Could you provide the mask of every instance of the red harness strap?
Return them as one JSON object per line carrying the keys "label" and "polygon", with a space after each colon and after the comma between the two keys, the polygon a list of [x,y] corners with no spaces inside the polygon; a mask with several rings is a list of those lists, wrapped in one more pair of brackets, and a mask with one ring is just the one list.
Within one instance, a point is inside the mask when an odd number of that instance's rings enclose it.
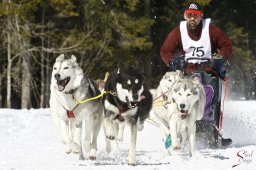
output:
{"label": "red harness strap", "polygon": [[67,109],[67,114],[68,118],[75,118],[75,116],[73,112],[74,111],[68,111]]}
{"label": "red harness strap", "polygon": [[167,89],[167,91],[163,93],[159,96],[154,99],[153,101],[155,101],[162,96],[164,96],[168,91]]}
{"label": "red harness strap", "polygon": [[222,108],[220,118],[220,126],[219,127],[221,131],[222,128],[224,114],[224,103],[226,95],[226,91],[228,86],[228,79],[226,76],[224,79],[225,83],[224,88],[224,94],[222,102]]}

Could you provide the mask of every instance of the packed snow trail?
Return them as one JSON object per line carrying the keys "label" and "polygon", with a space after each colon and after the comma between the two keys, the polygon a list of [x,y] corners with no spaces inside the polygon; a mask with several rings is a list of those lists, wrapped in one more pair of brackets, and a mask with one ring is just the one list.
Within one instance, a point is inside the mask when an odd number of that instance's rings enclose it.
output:
{"label": "packed snow trail", "polygon": [[102,128],[98,140],[98,152],[96,161],[91,161],[87,159],[83,161],[79,160],[77,155],[71,154],[68,155],[64,153],[64,146],[60,141],[56,129],[54,128],[49,109],[13,110],[15,109],[0,109],[0,170],[76,170],[93,169],[97,170],[102,169],[106,170],[110,169],[113,170],[122,168],[122,170],[127,169],[137,170],[142,169],[195,170],[251,170],[256,170],[256,101],[230,101],[225,103],[224,119],[222,132],[224,137],[231,137],[234,143],[229,147],[225,149],[208,149],[206,148],[198,149],[195,157],[189,159],[186,148],[170,156],[164,148],[164,142],[161,141],[161,136],[158,128],[150,123],[145,123],[145,127],[143,131],[138,133],[137,147],[136,152],[137,166],[133,167],[127,165],[127,158],[129,142],[129,131],[125,129],[124,141],[118,145],[118,148],[108,155],[105,149],[105,141]]}

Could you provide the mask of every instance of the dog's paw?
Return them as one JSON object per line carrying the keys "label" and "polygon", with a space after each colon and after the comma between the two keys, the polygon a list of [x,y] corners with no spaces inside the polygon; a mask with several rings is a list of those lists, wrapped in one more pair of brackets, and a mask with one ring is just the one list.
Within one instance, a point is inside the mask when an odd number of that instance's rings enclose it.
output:
{"label": "dog's paw", "polygon": [[181,146],[173,146],[173,149],[174,151],[181,150]]}
{"label": "dog's paw", "polygon": [[96,160],[96,156],[89,156],[89,159],[93,161]]}
{"label": "dog's paw", "polygon": [[73,153],[74,151],[74,153],[77,152],[77,153],[81,152],[81,149],[79,145],[74,142],[73,142],[69,144],[69,146]]}
{"label": "dog's paw", "polygon": [[72,153],[77,155],[81,153],[81,151],[77,152],[76,151],[72,151]]}
{"label": "dog's paw", "polygon": [[89,155],[89,159],[92,160],[96,160],[96,149],[91,149]]}
{"label": "dog's paw", "polygon": [[66,154],[70,154],[72,151],[73,150],[69,148],[68,147],[65,151]]}
{"label": "dog's paw", "polygon": [[109,140],[115,140],[115,136],[113,135],[108,135],[105,137]]}
{"label": "dog's paw", "polygon": [[134,161],[128,161],[128,165],[131,166],[136,166],[136,162]]}

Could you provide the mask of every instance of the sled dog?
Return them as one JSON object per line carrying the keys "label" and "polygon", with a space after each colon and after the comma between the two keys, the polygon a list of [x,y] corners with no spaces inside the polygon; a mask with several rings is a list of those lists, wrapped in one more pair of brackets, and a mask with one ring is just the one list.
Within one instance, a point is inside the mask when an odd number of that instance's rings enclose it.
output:
{"label": "sled dog", "polygon": [[[169,121],[172,113],[169,111],[168,113],[167,107],[168,103],[169,103],[167,99],[168,99],[168,94],[171,92],[172,88],[176,82],[183,78],[183,73],[179,70],[175,71],[177,72],[166,72],[165,74],[160,81],[160,82],[157,88],[155,89],[150,89],[150,91],[153,96],[153,106],[152,110],[154,114],[159,125],[160,131],[161,132],[163,141],[166,141],[166,137],[170,134],[169,125]],[[174,107],[173,111],[174,110],[176,109],[176,104],[171,104],[173,105],[168,107]]]}
{"label": "sled dog", "polygon": [[78,104],[76,101],[88,99],[98,95],[100,92],[93,81],[85,76],[82,69],[77,64],[76,58],[73,54],[70,59],[64,59],[64,54],[61,54],[56,60],[53,66],[51,81],[50,108],[54,123],[60,134],[61,139],[67,147],[66,153],[74,153],[79,154],[79,159],[84,159],[82,148],[82,132],[84,132],[82,124],[85,122],[84,126],[85,128],[85,138],[83,144],[85,151],[89,153],[89,159],[93,160],[96,159],[97,142],[97,138],[100,128],[102,119],[103,111],[103,106],[101,100],[92,100],[85,103]]}
{"label": "sled dog", "polygon": [[205,95],[203,87],[198,79],[193,79],[188,77],[178,81],[173,87],[171,93],[169,93],[168,100],[169,102],[173,102],[176,104],[176,108],[174,111],[174,107],[168,104],[168,112],[171,112],[172,114],[170,118],[170,131],[173,147],[173,149],[180,149],[180,141],[184,142],[188,137],[189,145],[189,155],[192,157],[195,151],[196,127],[196,120],[200,120],[203,116],[205,105]]}
{"label": "sled dog", "polygon": [[[117,71],[111,73],[107,81],[105,86],[105,90],[110,92],[104,96],[104,121],[105,132],[107,140],[107,150],[110,146],[109,140],[114,140],[119,132],[117,132],[118,123],[127,123],[130,130],[130,142],[128,158],[128,165],[136,165],[136,161],[135,154],[137,134],[137,130],[142,130],[145,119],[148,117],[152,106],[152,97],[149,91],[145,86],[144,83],[143,71],[140,70],[133,67],[119,66]],[[123,131],[123,128],[120,129]]]}

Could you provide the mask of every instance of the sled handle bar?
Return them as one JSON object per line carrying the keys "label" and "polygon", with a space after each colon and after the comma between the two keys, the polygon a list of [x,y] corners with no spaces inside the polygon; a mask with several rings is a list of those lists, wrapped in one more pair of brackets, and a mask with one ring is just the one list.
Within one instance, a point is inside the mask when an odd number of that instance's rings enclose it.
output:
{"label": "sled handle bar", "polygon": [[211,58],[199,58],[195,57],[191,57],[186,59],[185,58],[183,59],[187,62],[190,60],[197,60],[204,61],[208,62],[211,61]]}

